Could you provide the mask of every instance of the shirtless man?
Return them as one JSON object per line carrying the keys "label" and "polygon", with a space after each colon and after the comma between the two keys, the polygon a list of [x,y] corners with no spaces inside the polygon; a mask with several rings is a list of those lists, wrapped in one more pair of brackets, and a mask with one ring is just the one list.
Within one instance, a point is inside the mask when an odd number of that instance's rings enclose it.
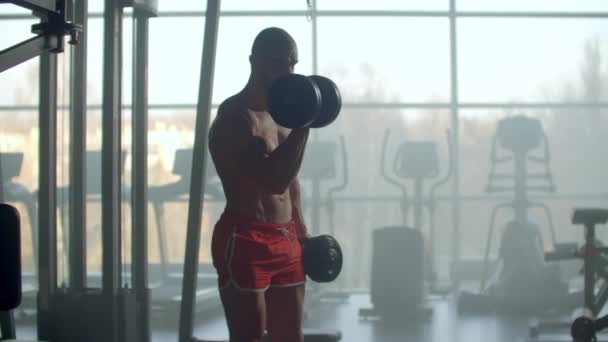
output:
{"label": "shirtless man", "polygon": [[212,243],[212,259],[218,274],[218,284],[230,335],[230,342],[249,342],[260,341],[266,329],[272,342],[303,342],[302,324],[305,275],[302,266],[300,240],[306,237],[307,230],[302,217],[299,182],[297,178],[309,133],[308,128],[290,130],[276,124],[267,111],[266,98],[269,85],[279,77],[293,72],[298,60],[296,43],[288,33],[278,28],[267,28],[260,32],[254,41],[250,57],[251,75],[244,89],[221,104],[209,132],[209,150],[222,183],[227,200],[224,212],[214,228]]}

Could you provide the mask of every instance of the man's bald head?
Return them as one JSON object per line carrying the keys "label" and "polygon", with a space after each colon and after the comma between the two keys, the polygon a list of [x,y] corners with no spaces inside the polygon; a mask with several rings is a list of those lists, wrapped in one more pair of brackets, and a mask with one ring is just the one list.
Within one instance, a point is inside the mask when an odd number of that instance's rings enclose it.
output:
{"label": "man's bald head", "polygon": [[261,31],[256,37],[252,46],[251,53],[253,56],[260,57],[267,55],[270,53],[279,53],[287,50],[296,48],[296,44],[295,41],[288,32],[280,28],[274,27],[270,27]]}
{"label": "man's bald head", "polygon": [[272,81],[285,74],[293,72],[294,67],[298,60],[297,46],[295,41],[288,32],[280,28],[274,27],[270,27],[261,31],[254,40],[251,50],[250,60],[253,74],[262,81],[265,86],[269,86]]}

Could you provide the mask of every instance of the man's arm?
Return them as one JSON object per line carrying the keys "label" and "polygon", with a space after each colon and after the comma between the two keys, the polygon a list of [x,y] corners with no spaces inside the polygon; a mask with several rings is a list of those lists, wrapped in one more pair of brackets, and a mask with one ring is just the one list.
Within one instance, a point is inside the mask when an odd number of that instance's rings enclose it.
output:
{"label": "man's arm", "polygon": [[247,174],[274,194],[281,194],[287,191],[292,181],[296,176],[300,168],[306,143],[308,138],[309,132],[308,128],[293,129],[284,141],[277,146],[274,150],[269,153],[266,141],[261,137],[253,134],[255,123],[245,121],[246,117],[241,117],[240,124],[241,128],[231,133],[232,140],[237,139],[241,141],[239,164],[240,169],[249,171],[245,174]]}
{"label": "man's arm", "polygon": [[291,183],[289,189],[292,206],[292,216],[296,226],[298,238],[300,240],[308,237],[308,230],[304,222],[303,212],[302,205],[300,184],[298,179],[296,176]]}

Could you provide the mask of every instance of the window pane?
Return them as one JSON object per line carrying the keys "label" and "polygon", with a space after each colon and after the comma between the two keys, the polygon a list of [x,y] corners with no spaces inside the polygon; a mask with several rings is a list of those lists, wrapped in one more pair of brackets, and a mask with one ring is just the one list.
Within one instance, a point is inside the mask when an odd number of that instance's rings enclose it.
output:
{"label": "window pane", "polygon": [[380,19],[362,18],[319,18],[319,59],[320,73],[330,75],[341,88],[344,102],[449,102],[450,84],[449,30],[447,19],[384,18]]}
{"label": "window pane", "polygon": [[[267,0],[258,0],[254,1],[246,0],[231,0],[229,1],[222,1],[220,8],[223,11],[236,11],[259,10],[269,10],[273,11],[288,10],[297,10],[304,11],[307,7],[305,0],[299,1]],[[159,1],[159,11],[202,11],[206,10],[206,1],[194,0],[182,0],[178,1]]]}
{"label": "window pane", "polygon": [[24,19],[4,20],[0,21],[0,28],[3,33],[0,37],[0,45],[3,49],[7,48],[24,40],[32,38],[35,36],[31,31],[32,25],[39,22],[36,18],[32,17],[32,19]]}
{"label": "window pane", "polygon": [[458,10],[467,11],[520,11],[524,12],[529,11],[571,12],[585,12],[583,11],[595,12],[608,11],[608,2],[601,0],[457,0],[457,6]]}
{"label": "window pane", "polygon": [[[29,60],[3,72],[0,75],[0,105],[33,105],[38,103],[38,58],[33,58]],[[33,20],[4,20],[0,22],[0,32],[5,33],[0,35],[0,50],[8,48],[25,40],[32,38],[31,27],[37,21]]]}
{"label": "window pane", "polygon": [[[102,119],[101,110],[97,109],[89,109],[87,113],[86,122],[86,160],[87,166],[84,178],[86,186],[86,246],[87,274],[88,286],[93,287],[101,287],[101,281],[102,251],[101,182],[101,156],[102,134]],[[90,103],[92,98],[89,85],[89,94],[87,95]],[[89,74],[92,68],[91,61],[88,62]],[[98,68],[102,65],[100,61]],[[102,96],[99,96],[99,103]]]}
{"label": "window pane", "polygon": [[[88,22],[87,45],[87,101],[89,105],[101,105],[103,93],[104,37],[103,31],[104,23],[102,18],[89,18]],[[133,24],[131,16],[123,18],[123,66],[122,70],[123,78],[123,84],[122,97],[123,103],[127,104],[131,103],[131,97],[132,87],[131,83],[132,73],[132,60]],[[156,19],[150,22],[152,27]],[[152,53],[149,59],[153,58]]]}
{"label": "window pane", "polygon": [[196,103],[197,99],[200,70],[201,53],[203,44],[204,18],[157,18],[150,21],[149,82],[149,103]]}
{"label": "window pane", "polygon": [[159,11],[202,11],[206,10],[206,1],[194,0],[167,1],[162,1],[158,1],[158,7]]}
{"label": "window pane", "polygon": [[123,27],[122,52],[123,56],[122,71],[122,83],[123,81],[122,100],[123,104],[132,104],[132,96],[133,86],[132,82],[133,70],[133,43],[134,37],[133,26],[134,26],[132,17],[125,17],[123,20]]}
{"label": "window pane", "polygon": [[105,7],[105,1],[88,1],[88,11],[91,12],[95,12],[100,13],[98,12],[103,12]]}
{"label": "window pane", "polygon": [[449,4],[448,0],[378,0],[374,1],[364,0],[317,0],[317,7],[321,10],[381,10],[385,11],[396,10],[449,10]]}
{"label": "window pane", "polygon": [[269,10],[273,11],[288,10],[298,10],[302,11],[307,9],[307,5],[305,0],[292,1],[276,0],[262,0],[258,1],[242,0],[233,0],[229,1],[223,1],[221,5],[221,10],[235,10],[239,11],[248,10]]}
{"label": "window pane", "polygon": [[29,10],[17,5],[11,4],[2,3],[1,5],[0,3],[0,14],[30,14],[33,13]]}
{"label": "window pane", "polygon": [[[603,20],[557,19],[497,19],[461,19],[458,23],[458,45],[460,100],[464,102],[476,101],[485,102],[496,101],[500,102],[547,101],[583,101],[595,81],[603,72],[602,60],[608,52],[606,42],[603,38],[608,31],[608,21]],[[595,94],[595,99],[587,100],[606,100],[608,92]]]}
{"label": "window pane", "polygon": [[88,21],[87,46],[87,100],[88,104],[100,105],[102,103],[103,81],[103,19],[99,18],[92,19],[90,17]]}

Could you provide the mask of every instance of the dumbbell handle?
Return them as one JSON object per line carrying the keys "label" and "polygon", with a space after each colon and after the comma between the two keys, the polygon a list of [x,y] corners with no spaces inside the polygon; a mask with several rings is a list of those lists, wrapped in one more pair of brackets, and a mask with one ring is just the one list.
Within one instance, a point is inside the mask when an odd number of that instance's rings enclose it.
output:
{"label": "dumbbell handle", "polygon": [[608,327],[608,316],[604,316],[604,317],[599,318],[594,322],[594,326],[595,332],[598,332]]}

